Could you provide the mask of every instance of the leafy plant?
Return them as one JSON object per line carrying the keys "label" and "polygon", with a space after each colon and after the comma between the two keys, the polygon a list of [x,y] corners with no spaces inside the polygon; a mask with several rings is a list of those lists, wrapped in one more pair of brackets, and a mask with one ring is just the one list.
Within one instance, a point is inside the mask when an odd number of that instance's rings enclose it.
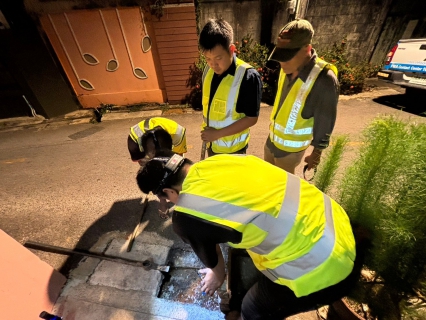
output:
{"label": "leafy plant", "polygon": [[[392,117],[381,117],[374,120],[364,132],[361,146],[358,157],[346,171],[339,185],[336,197],[341,206],[345,209],[353,223],[361,226],[370,231],[371,243],[365,258],[365,270],[369,270],[371,277],[362,281],[352,295],[355,300],[368,304],[372,315],[382,319],[416,319],[415,314],[419,314],[426,306],[426,258],[423,253],[426,246],[426,167],[425,152],[426,124],[410,124]],[[325,165],[318,170],[328,170]]]}
{"label": "leafy plant", "polygon": [[318,52],[318,56],[322,59],[335,65],[338,70],[338,77],[340,84],[340,88],[341,94],[347,95],[362,92],[365,88],[365,79],[375,76],[381,68],[381,65],[375,65],[365,62],[355,64],[351,64],[347,56],[346,37],[339,43],[335,42],[330,49],[323,52]]}
{"label": "leafy plant", "polygon": [[318,171],[314,178],[314,183],[316,187],[325,193],[329,191],[331,187],[337,171],[339,164],[348,141],[348,137],[343,135],[337,137],[334,142],[333,140],[331,145],[327,151],[327,155],[323,160],[318,167]]}
{"label": "leafy plant", "polygon": [[191,90],[189,94],[187,94],[183,102],[187,103],[196,110],[202,110],[202,78],[203,72],[207,64],[204,56],[200,51],[198,58],[194,63],[194,64],[190,66],[190,75],[186,82],[186,86],[190,88]]}
{"label": "leafy plant", "polygon": [[244,36],[240,42],[238,41],[235,42],[236,49],[236,53],[237,57],[251,65],[259,72],[262,77],[263,75],[263,67],[266,63],[268,56],[268,48],[265,46],[259,44],[253,40],[251,35],[247,34],[249,35]]}
{"label": "leafy plant", "polygon": [[248,34],[242,38],[241,42],[235,42],[236,48],[236,53],[239,58],[244,61],[256,68],[260,75],[263,83],[262,97],[262,101],[263,101],[271,105],[273,104],[275,97],[279,74],[279,69],[271,69],[266,67],[267,61],[269,54],[269,49],[265,46],[259,44],[253,40],[251,35]]}
{"label": "leafy plant", "polygon": [[164,12],[163,6],[164,7],[166,3],[166,1],[164,0],[155,0],[153,4],[151,6],[151,14],[155,16],[159,19],[163,16]]}

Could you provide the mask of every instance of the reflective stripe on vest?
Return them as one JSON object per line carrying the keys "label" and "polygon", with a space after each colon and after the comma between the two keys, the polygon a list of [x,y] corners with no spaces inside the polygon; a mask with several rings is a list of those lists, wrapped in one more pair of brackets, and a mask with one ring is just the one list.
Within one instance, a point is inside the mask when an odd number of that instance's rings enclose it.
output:
{"label": "reflective stripe on vest", "polygon": [[[243,77],[247,69],[247,68],[251,66],[247,64],[243,64],[237,68],[234,77],[232,85],[230,90],[226,104],[226,118],[222,121],[216,121],[209,118],[207,123],[207,118],[203,117],[204,122],[209,124],[209,126],[216,128],[223,128],[228,126],[236,122],[232,118],[232,113],[234,109],[235,100],[238,93],[238,90]],[[205,76],[203,73],[203,81],[208,72],[205,72]],[[246,137],[247,139],[247,134]]]}
{"label": "reflective stripe on vest", "polygon": [[313,133],[313,128],[311,127],[294,130],[289,128],[286,128],[277,123],[274,124],[275,129],[283,132],[286,134],[300,135],[311,134]]}
{"label": "reflective stripe on vest", "polygon": [[144,148],[142,146],[142,137],[144,133],[140,127],[139,128],[139,124],[137,124],[132,127],[132,128],[137,137],[135,143],[136,141],[139,147],[140,152],[143,152],[144,150]]}
{"label": "reflective stripe on vest", "polygon": [[300,141],[286,140],[285,140],[270,133],[270,136],[271,140],[283,146],[295,148],[300,148],[305,146],[309,146],[311,142],[311,140]]}
{"label": "reflective stripe on vest", "polygon": [[147,118],[149,119],[144,120],[144,130],[146,131],[150,129],[150,119],[152,118]]}
{"label": "reflective stripe on vest", "polygon": [[[196,195],[184,193],[179,196],[178,206],[211,215],[226,220],[239,223],[246,225],[250,223],[253,224],[267,233],[266,238],[258,245],[247,250],[263,255],[267,255],[282,244],[292,229],[297,215],[300,196],[300,179],[292,175],[288,174],[287,189],[277,218],[265,213],[251,210],[242,207]],[[294,260],[280,265],[274,269],[261,270],[267,277],[274,281],[278,278],[284,278],[290,280],[294,280],[318,267],[329,257],[333,250],[335,243],[335,233],[330,198],[324,194],[325,212],[326,223],[324,231],[319,241],[317,241],[308,253]]]}
{"label": "reflective stripe on vest", "polygon": [[335,71],[335,67],[322,60],[317,58],[315,63],[310,72],[305,82],[298,78],[295,83],[280,106],[282,89],[285,81],[285,75],[281,69],[278,84],[278,93],[275,100],[273,111],[271,115],[270,134],[271,141],[280,149],[289,152],[298,152],[306,149],[311,143],[313,132],[313,128],[314,118],[303,119],[301,115],[306,100],[316,80],[323,69],[328,65],[331,70]]}
{"label": "reflective stripe on vest", "polygon": [[321,238],[311,249],[308,253],[292,261],[287,262],[279,266],[272,270],[271,269],[265,270],[264,274],[273,281],[277,280],[279,278],[285,278],[290,280],[294,280],[315,269],[327,260],[333,251],[335,243],[335,231],[330,198],[324,194],[325,217],[326,219],[325,227]]}
{"label": "reflective stripe on vest", "polygon": [[228,141],[221,139],[214,141],[216,145],[223,147],[230,148],[232,148],[232,146],[242,143],[247,140],[249,135],[246,133],[239,135],[238,137],[231,141]]}
{"label": "reflective stripe on vest", "polygon": [[[283,132],[290,135],[301,135],[308,134],[312,136],[313,128],[306,128],[294,130],[299,112],[300,112],[304,102],[313,83],[323,68],[318,65],[319,64],[315,64],[310,73],[306,81],[302,85],[293,104],[292,109],[287,120],[286,127],[284,127],[276,123],[274,124],[274,128],[279,131]],[[297,141],[285,139],[281,138],[274,134],[274,132],[270,132],[270,137],[273,142],[284,147],[295,149],[295,151],[301,151],[301,149],[310,145],[311,139],[303,141]]]}
{"label": "reflective stripe on vest", "polygon": [[[203,87],[202,91],[203,117],[203,128],[207,126],[217,129],[221,129],[229,126],[241,119],[245,117],[245,113],[237,113],[236,106],[240,87],[247,69],[253,67],[234,56],[234,62],[236,66],[234,75],[228,74],[222,79],[210,103],[210,93],[212,80],[214,76],[214,71],[207,65],[203,73]],[[244,148],[250,140],[249,130],[248,128],[240,132],[227,136],[222,137],[219,139],[211,142],[211,147],[214,153],[231,153],[236,152]]]}
{"label": "reflective stripe on vest", "polygon": [[184,131],[184,128],[180,125],[178,125],[176,129],[175,135],[179,136],[180,137],[181,137],[181,139],[178,139],[180,140],[176,142],[178,143],[173,143],[175,145],[179,144],[180,141],[182,140],[182,135]]}
{"label": "reflective stripe on vest", "polygon": [[286,129],[290,131],[294,130],[295,124],[296,124],[297,116],[307,96],[308,90],[311,86],[312,82],[317,78],[322,69],[317,63],[316,63],[312,69],[306,81],[302,85],[295,101],[289,117],[287,121]]}
{"label": "reflective stripe on vest", "polygon": [[144,133],[141,128],[140,128],[138,124],[137,123],[134,127],[133,125],[133,129],[138,138],[142,137],[142,136]]}
{"label": "reflective stripe on vest", "polygon": [[204,69],[202,77],[202,82],[204,82],[208,72],[210,69],[210,68],[207,64],[206,67]]}

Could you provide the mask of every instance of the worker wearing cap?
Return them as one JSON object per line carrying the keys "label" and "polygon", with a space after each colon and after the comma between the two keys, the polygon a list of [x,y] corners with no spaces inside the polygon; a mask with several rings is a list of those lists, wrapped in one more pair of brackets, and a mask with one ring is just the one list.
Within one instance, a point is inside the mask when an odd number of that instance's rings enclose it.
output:
{"label": "worker wearing cap", "polygon": [[[162,149],[171,150],[181,155],[187,152],[186,137],[186,129],[174,121],[163,117],[153,117],[142,121],[130,128],[130,133],[128,137],[128,148],[131,158],[134,162],[138,162],[141,166],[147,161],[153,157],[157,151]],[[158,213],[161,218],[165,220],[168,219],[172,210],[169,206],[165,198],[160,198]]]}
{"label": "worker wearing cap", "polygon": [[215,154],[246,153],[249,141],[249,128],[257,122],[259,113],[262,91],[262,82],[259,74],[253,67],[236,57],[235,53],[236,48],[233,42],[233,29],[229,23],[221,19],[210,19],[201,31],[199,39],[199,46],[206,60],[207,64],[202,77],[202,94],[203,116],[201,139],[209,145],[207,150],[209,157]]}
{"label": "worker wearing cap", "polygon": [[330,137],[334,127],[339,93],[339,85],[337,77],[337,68],[319,58],[311,44],[314,33],[314,29],[308,21],[301,19],[297,19],[284,26],[279,33],[276,45],[269,58],[270,62],[279,63],[280,71],[276,96],[270,119],[270,131],[264,149],[264,159],[269,162],[289,172],[294,174],[296,168],[301,162],[306,149],[311,145],[314,147],[312,153],[306,156],[304,160],[308,170],[315,168],[320,161],[322,150],[328,146]]}
{"label": "worker wearing cap", "polygon": [[226,243],[235,248],[246,249],[256,267],[261,273],[259,281],[249,290],[242,302],[240,319],[251,320],[280,320],[291,315],[313,309],[319,304],[328,304],[345,296],[359,276],[359,269],[354,268],[355,255],[355,244],[353,232],[347,214],[335,201],[304,180],[251,155],[217,155],[194,164],[189,160],[169,152],[160,152],[138,172],[137,181],[140,188],[145,193],[152,191],[161,197],[165,197],[176,205],[173,215],[173,229],[185,242],[189,244],[206,267],[198,272],[205,274],[202,283],[202,290],[211,296],[221,285],[225,278],[225,264],[219,244]]}
{"label": "worker wearing cap", "polygon": [[[130,128],[130,133],[128,137],[128,148],[132,161],[141,163],[141,160],[146,157],[150,158],[155,154],[155,150],[163,148],[171,150],[181,155],[187,152],[186,137],[186,129],[174,121],[163,117],[152,117],[154,118],[149,118],[142,121]],[[146,145],[144,150],[144,139]]]}

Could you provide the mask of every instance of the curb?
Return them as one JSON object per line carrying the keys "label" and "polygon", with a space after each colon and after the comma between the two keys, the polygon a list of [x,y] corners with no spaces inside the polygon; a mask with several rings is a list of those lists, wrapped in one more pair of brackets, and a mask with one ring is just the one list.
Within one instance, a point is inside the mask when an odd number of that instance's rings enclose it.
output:
{"label": "curb", "polygon": [[[47,119],[39,115],[35,117],[20,117],[5,119],[0,119],[0,132],[21,130],[27,128],[42,126],[49,126],[69,124],[97,123],[98,122],[125,119],[131,119],[136,118],[141,119],[158,116],[197,114],[201,114],[203,110],[195,110],[185,105],[173,105],[155,104],[157,105],[146,106],[144,110],[133,111],[130,107],[113,107],[111,111],[107,109],[105,113],[100,114],[98,109],[81,109],[56,118]],[[390,87],[375,87],[370,91],[362,92],[358,94],[350,95],[339,95],[339,101],[345,101],[355,99],[366,99],[388,94],[402,93]],[[273,107],[262,102],[260,108]],[[98,121],[99,117],[101,121]]]}
{"label": "curb", "polygon": [[47,119],[42,116],[38,115],[35,117],[20,117],[4,119],[0,119],[0,132],[21,130],[27,128],[44,126],[65,125],[89,123],[94,123],[106,121],[125,119],[131,119],[135,118],[142,119],[150,117],[154,117],[181,114],[189,114],[200,113],[202,112],[191,108],[183,106],[172,106],[165,110],[161,108],[156,108],[140,111],[130,111],[126,108],[120,107],[115,110],[109,111],[101,115],[101,121],[97,121],[94,109],[84,109],[75,111],[62,116],[49,119]]}

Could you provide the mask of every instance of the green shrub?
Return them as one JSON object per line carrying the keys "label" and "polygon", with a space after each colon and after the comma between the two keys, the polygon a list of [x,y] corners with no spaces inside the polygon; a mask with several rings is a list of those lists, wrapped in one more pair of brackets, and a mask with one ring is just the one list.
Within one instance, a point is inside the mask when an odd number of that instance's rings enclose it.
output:
{"label": "green shrub", "polygon": [[262,101],[272,105],[274,101],[276,92],[277,83],[278,81],[279,71],[270,69],[265,66],[269,55],[269,51],[267,47],[259,44],[252,39],[251,35],[247,35],[242,38],[241,42],[235,42],[236,47],[237,51],[236,50],[237,57],[253,66],[259,73],[261,77],[263,84],[262,97]]}
{"label": "green shrub", "polygon": [[[360,281],[358,289],[353,292],[353,298],[369,305],[372,315],[382,319],[421,319],[413,315],[420,310],[426,308],[426,257],[424,253],[426,246],[426,163],[425,154],[426,124],[410,124],[392,117],[378,117],[365,129],[358,157],[347,169],[338,186],[335,198],[346,211],[353,223],[369,231],[371,243],[364,262],[367,269],[372,271],[372,279]],[[320,167],[318,174],[322,170],[328,171],[326,167]]]}
{"label": "green shrub", "polygon": [[315,186],[323,192],[327,194],[332,185],[336,175],[337,170],[345,149],[346,145],[348,141],[348,137],[343,135],[336,138],[337,139],[332,139],[329,147],[326,152],[326,156],[324,158],[320,163],[318,167],[318,171],[314,178],[314,182]]}
{"label": "green shrub", "polygon": [[194,63],[194,64],[190,66],[190,76],[185,85],[191,89],[190,93],[188,94],[182,102],[187,103],[196,110],[202,110],[202,77],[204,69],[207,64],[204,56],[200,51],[198,58]]}
{"label": "green shrub", "polygon": [[381,65],[375,65],[365,62],[354,64],[350,63],[347,57],[346,39],[344,39],[339,43],[334,43],[330,49],[323,52],[318,52],[319,57],[324,60],[335,65],[338,70],[338,77],[340,84],[340,93],[346,95],[362,92],[365,88],[365,79],[376,76],[377,72],[381,69]]}
{"label": "green shrub", "polygon": [[263,67],[266,63],[268,56],[268,48],[265,46],[259,44],[252,39],[251,35],[245,35],[240,42],[238,41],[235,42],[236,49],[236,53],[237,57],[256,68],[262,77],[263,75]]}

